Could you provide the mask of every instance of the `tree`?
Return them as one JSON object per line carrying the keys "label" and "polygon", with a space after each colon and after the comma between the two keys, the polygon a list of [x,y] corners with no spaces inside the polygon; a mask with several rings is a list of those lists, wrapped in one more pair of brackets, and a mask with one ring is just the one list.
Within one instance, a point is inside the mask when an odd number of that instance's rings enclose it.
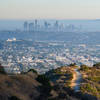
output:
{"label": "tree", "polygon": [[80,70],[84,71],[88,71],[89,69],[90,68],[86,65],[81,65],[80,68]]}
{"label": "tree", "polygon": [[44,74],[42,75],[38,75],[37,80],[39,82],[42,84],[42,87],[46,94],[49,95],[50,92],[52,88],[52,86],[51,86],[49,78],[45,75]]}
{"label": "tree", "polygon": [[72,63],[68,66],[76,66],[76,63]]}
{"label": "tree", "polygon": [[6,74],[4,67],[0,64],[0,73],[2,74]]}
{"label": "tree", "polygon": [[21,100],[19,98],[15,96],[12,96],[8,99],[11,100]]}
{"label": "tree", "polygon": [[31,69],[27,72],[32,72],[38,74],[36,70],[32,69]]}
{"label": "tree", "polygon": [[96,68],[99,69],[100,69],[100,62],[97,63],[92,66]]}

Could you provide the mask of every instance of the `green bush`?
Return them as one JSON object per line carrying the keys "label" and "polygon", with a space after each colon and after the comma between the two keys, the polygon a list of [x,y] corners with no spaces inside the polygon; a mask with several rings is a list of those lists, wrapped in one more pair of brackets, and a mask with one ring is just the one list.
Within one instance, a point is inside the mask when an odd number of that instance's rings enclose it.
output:
{"label": "green bush", "polygon": [[12,96],[8,99],[11,100],[22,100],[20,99],[19,98],[15,96]]}
{"label": "green bush", "polygon": [[80,68],[81,71],[88,71],[89,69],[90,68],[86,65],[81,65]]}
{"label": "green bush", "polygon": [[39,82],[43,84],[44,85],[50,84],[49,83],[49,78],[44,75],[38,75],[37,80]]}
{"label": "green bush", "polygon": [[42,87],[46,94],[48,95],[50,92],[52,88],[50,82],[49,78],[47,76],[43,75],[38,75],[37,80],[39,82],[42,84]]}
{"label": "green bush", "polygon": [[68,66],[76,66],[76,63],[72,63]]}
{"label": "green bush", "polygon": [[83,93],[89,93],[95,96],[97,95],[97,91],[96,86],[95,88],[92,84],[88,83],[86,84],[85,84],[82,86],[80,88]]}
{"label": "green bush", "polygon": [[3,66],[2,67],[0,63],[0,73],[2,74],[6,74],[5,70]]}
{"label": "green bush", "polygon": [[73,74],[71,72],[69,75],[69,79],[72,80],[73,78]]}
{"label": "green bush", "polygon": [[93,67],[100,69],[100,62],[95,64],[94,63]]}
{"label": "green bush", "polygon": [[32,69],[31,69],[27,72],[32,72],[38,74],[36,70]]}

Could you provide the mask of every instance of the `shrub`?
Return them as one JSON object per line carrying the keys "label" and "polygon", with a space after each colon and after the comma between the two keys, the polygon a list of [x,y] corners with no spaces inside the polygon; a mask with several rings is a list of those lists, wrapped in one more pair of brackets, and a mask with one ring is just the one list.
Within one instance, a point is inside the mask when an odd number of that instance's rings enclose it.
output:
{"label": "shrub", "polygon": [[72,63],[68,66],[76,66],[76,63]]}
{"label": "shrub", "polygon": [[8,99],[11,100],[21,100],[19,98],[15,96],[12,96]]}
{"label": "shrub", "polygon": [[32,69],[31,69],[27,72],[32,72],[38,74],[36,70]]}
{"label": "shrub", "polygon": [[0,73],[2,74],[6,74],[6,73],[3,66],[2,67],[0,63]]}
{"label": "shrub", "polygon": [[93,67],[100,69],[100,62],[95,64],[94,63]]}
{"label": "shrub", "polygon": [[44,75],[38,75],[37,80],[39,82],[43,84],[44,85],[48,84],[49,82],[49,78]]}
{"label": "shrub", "polygon": [[39,82],[42,84],[42,87],[46,94],[49,94],[52,88],[48,77],[44,75],[38,75],[37,80]]}
{"label": "shrub", "polygon": [[84,71],[88,71],[89,69],[90,68],[86,65],[81,65],[80,68],[80,70]]}
{"label": "shrub", "polygon": [[96,86],[95,88],[92,84],[88,83],[86,84],[85,84],[82,86],[80,88],[83,93],[89,93],[95,96],[97,95],[97,91]]}

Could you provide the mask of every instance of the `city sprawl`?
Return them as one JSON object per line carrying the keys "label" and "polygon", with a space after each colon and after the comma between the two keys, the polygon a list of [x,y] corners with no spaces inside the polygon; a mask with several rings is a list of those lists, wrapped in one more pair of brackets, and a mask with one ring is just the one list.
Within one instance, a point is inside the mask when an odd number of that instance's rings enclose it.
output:
{"label": "city sprawl", "polygon": [[28,70],[33,68],[37,70],[40,73],[44,73],[49,70],[52,69],[54,69],[62,66],[71,64],[72,63],[77,63],[78,65],[83,64],[90,66],[90,67],[95,63],[100,61],[100,45],[93,45],[79,44],[75,44],[64,42],[54,42],[34,41],[16,40],[17,39],[9,40],[9,39],[6,41],[0,41],[0,62],[5,68],[8,73],[19,73],[28,71]]}

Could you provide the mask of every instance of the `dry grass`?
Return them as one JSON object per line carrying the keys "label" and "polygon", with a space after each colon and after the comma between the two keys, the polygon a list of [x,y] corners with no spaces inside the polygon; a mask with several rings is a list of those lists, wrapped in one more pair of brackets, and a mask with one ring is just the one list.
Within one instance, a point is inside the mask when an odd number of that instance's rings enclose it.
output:
{"label": "dry grass", "polygon": [[[31,100],[32,97],[33,99],[34,100],[35,100],[35,98],[39,96],[39,93],[37,87],[41,85],[35,80],[34,73],[32,76],[32,73],[28,73],[28,75],[20,75],[12,76],[4,75],[0,74],[0,93],[1,93],[0,95],[8,97],[9,95],[9,97],[11,96],[15,96],[21,99],[22,100]],[[3,94],[2,92],[3,90]],[[35,95],[32,95],[33,94]]]}

